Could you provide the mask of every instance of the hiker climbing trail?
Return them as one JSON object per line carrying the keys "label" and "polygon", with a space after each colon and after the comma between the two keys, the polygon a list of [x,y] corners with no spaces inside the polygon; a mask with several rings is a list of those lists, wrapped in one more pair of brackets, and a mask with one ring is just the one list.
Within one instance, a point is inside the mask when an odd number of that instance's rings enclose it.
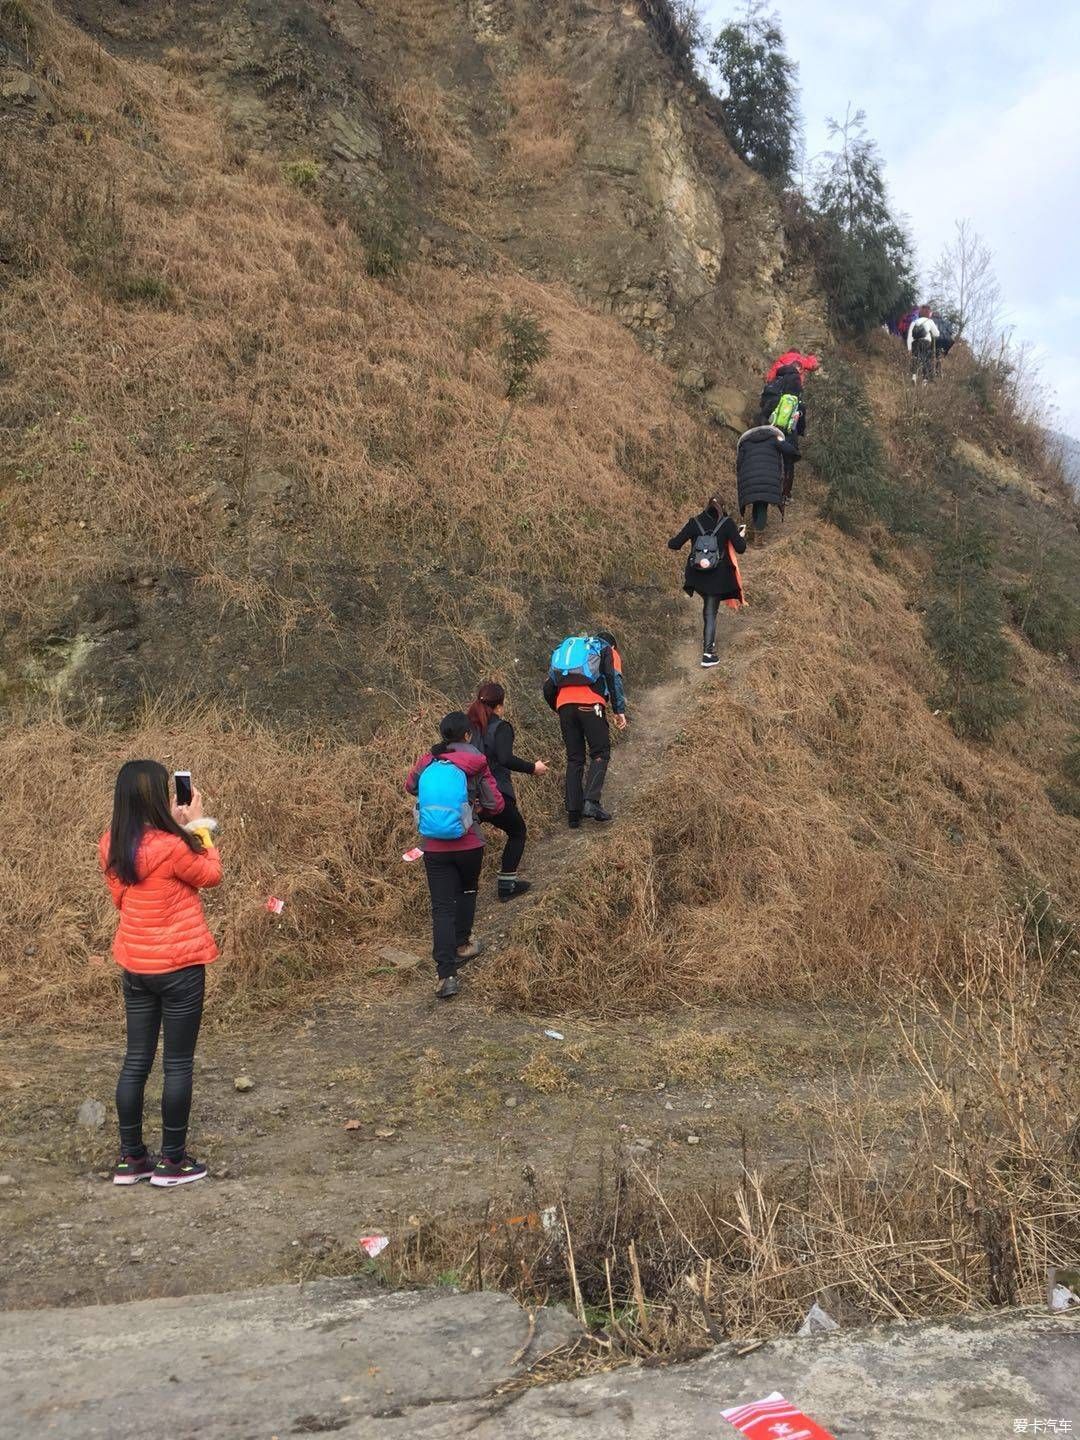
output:
{"label": "hiker climbing trail", "polygon": [[[725,684],[723,665],[718,672],[700,668],[698,640],[700,621],[696,603],[688,602],[670,657],[670,677],[651,687],[635,689],[630,710],[631,723],[616,742],[612,771],[605,790],[617,815],[633,805],[634,798],[662,775],[665,753],[678,733],[689,707],[706,686]],[[532,884],[529,894],[507,906],[499,904],[488,884],[482,884],[476,911],[475,931],[490,956],[512,942],[522,917],[582,862],[590,847],[604,845],[606,837],[600,827],[570,831],[559,824],[530,840],[529,871]],[[807,522],[802,512],[790,512],[764,547],[759,545],[746,569],[750,606],[739,615],[731,616],[719,627],[717,645],[721,659],[733,647],[745,647],[760,635],[764,618],[753,607],[754,579],[769,566],[769,556],[796,542]]]}

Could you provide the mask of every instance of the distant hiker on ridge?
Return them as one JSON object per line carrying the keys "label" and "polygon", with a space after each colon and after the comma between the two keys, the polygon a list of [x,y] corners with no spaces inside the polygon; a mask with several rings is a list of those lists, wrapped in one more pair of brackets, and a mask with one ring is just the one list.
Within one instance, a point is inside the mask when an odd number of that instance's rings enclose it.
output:
{"label": "distant hiker on ridge", "polygon": [[530,882],[518,879],[518,869],[525,849],[527,834],[526,825],[517,804],[513,781],[513,772],[541,776],[546,775],[548,767],[543,760],[525,761],[514,755],[514,728],[505,717],[505,690],[499,683],[489,681],[479,687],[476,700],[469,706],[468,717],[472,730],[485,754],[497,786],[504,799],[504,806],[500,814],[486,817],[489,823],[507,834],[497,882],[499,901],[508,901],[529,891]]}
{"label": "distant hiker on ridge", "polygon": [[[566,752],[565,801],[569,828],[579,828],[583,816],[598,823],[609,823],[615,818],[601,807],[600,800],[610,755],[610,734],[606,711],[609,703],[614,713],[614,723],[619,730],[626,728],[625,701],[620,658],[614,636],[606,630],[594,634],[567,637],[553,652],[549,674],[542,687],[545,700],[558,715]],[[586,748],[589,753],[589,771],[583,782]]]}
{"label": "distant hiker on ridge", "polygon": [[716,495],[710,497],[702,512],[688,521],[679,532],[668,541],[668,548],[679,551],[688,541],[693,541],[686,566],[683,588],[687,594],[699,594],[703,599],[703,644],[701,666],[708,669],[719,663],[716,648],[717,615],[721,603],[737,609],[745,603],[736,555],[746,551],[745,526],[737,526],[727,513],[722,500]]}
{"label": "distant hiker on ridge", "polygon": [[434,958],[438,975],[437,999],[451,999],[459,992],[458,970],[481,952],[480,944],[471,937],[486,839],[475,821],[474,805],[481,815],[498,816],[505,805],[484,755],[472,743],[470,720],[463,712],[450,712],[440,723],[440,741],[415,763],[406,779],[406,791],[417,798],[415,810],[431,900]]}
{"label": "distant hiker on ridge", "polygon": [[926,383],[934,378],[936,367],[936,346],[940,336],[940,331],[932,316],[930,305],[921,305],[917,316],[908,327],[906,344],[911,360],[912,379],[916,383],[921,377]]}

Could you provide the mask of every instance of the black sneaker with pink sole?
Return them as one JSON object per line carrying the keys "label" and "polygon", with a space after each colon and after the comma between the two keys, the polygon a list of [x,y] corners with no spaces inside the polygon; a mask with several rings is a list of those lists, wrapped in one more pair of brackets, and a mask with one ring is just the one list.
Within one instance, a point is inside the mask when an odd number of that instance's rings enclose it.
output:
{"label": "black sneaker with pink sole", "polygon": [[200,1180],[206,1177],[208,1172],[206,1165],[186,1153],[180,1160],[176,1161],[163,1157],[157,1162],[150,1179],[151,1185],[158,1187],[170,1187]]}
{"label": "black sneaker with pink sole", "polygon": [[114,1168],[113,1181],[114,1185],[132,1185],[142,1180],[150,1179],[157,1163],[156,1157],[145,1151],[141,1157],[122,1155]]}

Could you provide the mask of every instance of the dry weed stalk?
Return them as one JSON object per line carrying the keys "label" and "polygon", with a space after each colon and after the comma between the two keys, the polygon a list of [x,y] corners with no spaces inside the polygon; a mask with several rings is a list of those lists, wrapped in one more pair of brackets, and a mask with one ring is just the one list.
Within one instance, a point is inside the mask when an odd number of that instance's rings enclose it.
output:
{"label": "dry weed stalk", "polygon": [[[920,984],[890,1010],[921,1084],[909,1116],[900,1126],[884,1124],[874,1113],[889,1104],[889,1075],[853,1104],[850,1096],[819,1097],[825,1120],[809,1141],[806,1165],[767,1175],[747,1166],[735,1187],[675,1193],[629,1159],[592,1195],[563,1198],[559,1234],[496,1225],[486,1242],[484,1284],[507,1287],[529,1305],[569,1299],[605,1342],[623,1353],[686,1354],[718,1339],[792,1333],[816,1297],[843,1323],[940,1315],[1041,1300],[1048,1267],[1074,1261],[1080,1247],[1080,1168],[1077,1164],[1080,1081],[1066,1049],[1078,1021],[1076,1002],[1048,989],[1048,958],[1033,954],[1016,930],[1007,942],[971,952],[967,980],[953,1003]],[[467,1221],[419,1224],[387,1273],[395,1281],[429,1281],[437,1274],[465,1277],[476,1241]]]}

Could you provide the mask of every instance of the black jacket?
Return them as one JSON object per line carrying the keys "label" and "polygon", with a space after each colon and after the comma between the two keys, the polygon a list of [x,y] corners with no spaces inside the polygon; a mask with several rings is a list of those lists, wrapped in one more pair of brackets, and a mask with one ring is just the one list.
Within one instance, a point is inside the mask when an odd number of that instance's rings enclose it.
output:
{"label": "black jacket", "polygon": [[737,488],[740,513],[753,504],[762,503],[781,505],[783,495],[784,459],[798,460],[799,456],[798,444],[775,427],[766,425],[747,430],[739,439],[737,451]]}
{"label": "black jacket", "polygon": [[520,759],[513,752],[514,730],[510,722],[498,716],[493,716],[483,737],[483,749],[499,790],[505,798],[515,798],[511,772],[534,774],[535,763]]}
{"label": "black jacket", "polygon": [[[737,524],[725,514],[716,535],[720,550],[720,563],[717,568],[704,571],[692,568],[688,557],[683,587],[686,593],[713,596],[725,599],[740,598],[740,590],[727,546],[729,540],[736,553],[741,554],[746,551],[746,540],[739,534]],[[693,540],[702,532],[711,532],[717,524],[719,517],[710,510],[706,510],[687,522],[680,531],[667,542],[670,549],[678,550]]]}

